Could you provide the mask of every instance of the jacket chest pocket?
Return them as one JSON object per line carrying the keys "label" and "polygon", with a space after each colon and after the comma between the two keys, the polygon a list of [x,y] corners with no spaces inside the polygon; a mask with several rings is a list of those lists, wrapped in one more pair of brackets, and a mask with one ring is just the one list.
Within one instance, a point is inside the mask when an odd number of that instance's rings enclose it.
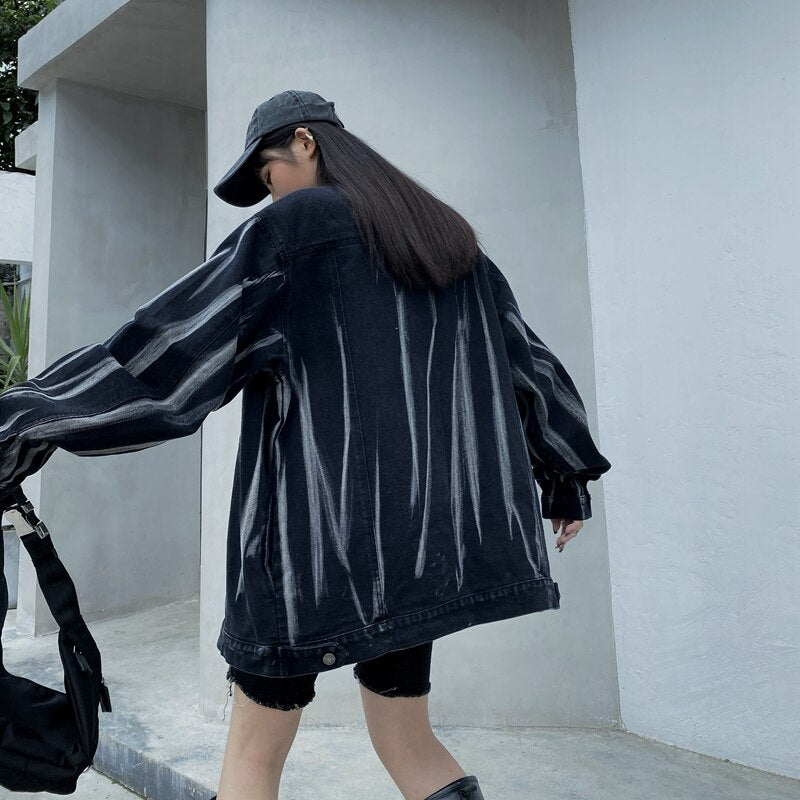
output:
{"label": "jacket chest pocket", "polygon": [[274,540],[274,519],[275,495],[273,490],[270,494],[266,519],[263,532],[262,541],[262,561],[270,595],[276,597],[275,582],[273,577],[274,561],[273,563]]}

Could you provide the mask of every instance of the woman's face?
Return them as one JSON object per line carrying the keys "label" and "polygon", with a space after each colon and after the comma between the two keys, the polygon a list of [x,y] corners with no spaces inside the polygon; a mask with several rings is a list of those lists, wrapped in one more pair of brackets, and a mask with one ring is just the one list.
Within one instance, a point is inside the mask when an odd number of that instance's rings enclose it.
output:
{"label": "woman's face", "polygon": [[317,185],[316,175],[317,161],[316,143],[308,129],[304,127],[298,127],[295,131],[295,136],[290,145],[291,155],[276,149],[266,148],[260,152],[262,162],[266,161],[258,171],[259,179],[266,185],[274,201],[295,190]]}

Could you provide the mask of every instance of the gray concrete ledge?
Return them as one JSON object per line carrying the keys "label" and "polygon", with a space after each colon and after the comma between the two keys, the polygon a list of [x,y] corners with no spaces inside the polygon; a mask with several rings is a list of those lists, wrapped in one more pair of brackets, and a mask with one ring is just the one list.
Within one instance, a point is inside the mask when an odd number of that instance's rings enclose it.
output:
{"label": "gray concrete ledge", "polygon": [[31,124],[17,135],[14,139],[15,149],[15,166],[20,169],[32,170],[35,171],[36,167],[38,120]]}
{"label": "gray concrete ledge", "polygon": [[204,110],[206,106],[206,71],[205,3],[188,0],[65,0],[18,40],[18,85],[39,92],[51,81],[60,79]]}

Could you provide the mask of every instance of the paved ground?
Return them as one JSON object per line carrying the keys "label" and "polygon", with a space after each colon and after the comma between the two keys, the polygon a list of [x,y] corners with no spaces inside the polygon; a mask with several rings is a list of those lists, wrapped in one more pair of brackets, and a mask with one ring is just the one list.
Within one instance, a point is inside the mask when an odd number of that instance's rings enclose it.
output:
{"label": "paved ground", "polygon": [[[200,715],[198,678],[199,602],[192,600],[90,625],[103,655],[104,674],[111,689],[113,713],[100,713],[101,737],[95,760],[96,769],[121,778],[142,796],[162,800],[208,800],[217,789],[232,705],[221,669],[217,697],[224,722],[207,721]],[[589,728],[498,728],[433,725],[436,734],[468,772],[478,775],[486,800],[800,800],[800,781],[649,740],[621,730]],[[281,800],[402,800],[371,746],[351,670],[320,674],[316,697],[305,712],[281,780]],[[14,616],[3,632],[4,659],[9,670],[55,688],[63,688],[63,671],[53,633],[33,639],[16,635]],[[84,772],[73,795],[78,800],[133,800],[137,795],[95,771]],[[318,721],[332,710],[353,724],[332,726]],[[0,788],[0,800],[57,797],[51,794],[29,795],[4,793]],[[758,754],[766,771],[770,754]],[[436,693],[430,700],[436,717]]]}

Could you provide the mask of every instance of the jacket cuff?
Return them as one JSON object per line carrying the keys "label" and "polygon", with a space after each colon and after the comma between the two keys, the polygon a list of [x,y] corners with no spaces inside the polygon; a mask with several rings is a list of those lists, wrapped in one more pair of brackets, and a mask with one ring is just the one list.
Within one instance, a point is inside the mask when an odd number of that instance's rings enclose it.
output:
{"label": "jacket cuff", "polygon": [[576,482],[566,481],[560,482],[548,480],[542,488],[541,506],[543,518],[550,519],[556,518],[576,520],[583,520],[591,518],[591,496],[587,489]]}

